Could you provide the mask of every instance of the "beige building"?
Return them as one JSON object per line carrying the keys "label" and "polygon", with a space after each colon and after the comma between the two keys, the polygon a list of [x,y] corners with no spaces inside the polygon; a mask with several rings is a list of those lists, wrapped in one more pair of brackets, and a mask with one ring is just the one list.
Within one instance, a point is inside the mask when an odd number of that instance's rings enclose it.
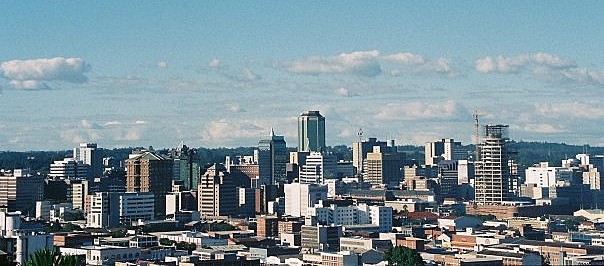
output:
{"label": "beige building", "polygon": [[130,192],[153,192],[155,199],[155,212],[157,217],[165,216],[166,196],[171,190],[172,172],[172,160],[165,158],[162,156],[153,152],[147,151],[140,154],[134,154],[126,161],[127,191]]}
{"label": "beige building", "polygon": [[16,169],[12,171],[4,171],[0,172],[0,206],[7,207],[9,211],[14,211],[18,210],[20,211],[35,210],[36,201],[41,201],[43,198],[44,181],[42,177],[38,175],[30,173],[29,170]]}
{"label": "beige building", "polygon": [[207,170],[205,174],[201,176],[198,186],[198,210],[202,216],[227,216],[236,214],[237,206],[237,200],[236,189],[234,181],[223,165],[215,164]]}
{"label": "beige building", "polygon": [[404,153],[389,152],[385,151],[381,146],[373,146],[373,152],[367,154],[365,162],[363,178],[364,181],[374,186],[385,186],[398,187],[403,178],[402,168],[404,167]]}

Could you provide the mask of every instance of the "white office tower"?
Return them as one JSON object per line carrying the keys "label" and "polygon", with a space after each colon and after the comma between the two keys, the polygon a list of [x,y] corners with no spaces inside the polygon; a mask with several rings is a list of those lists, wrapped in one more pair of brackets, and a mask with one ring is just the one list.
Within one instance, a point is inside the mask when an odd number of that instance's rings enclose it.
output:
{"label": "white office tower", "polygon": [[478,205],[500,205],[512,199],[511,187],[510,183],[511,179],[511,172],[507,144],[509,140],[507,132],[509,125],[485,125],[482,129],[482,140],[478,147],[479,161],[476,162],[475,169],[475,200]]}
{"label": "white office tower", "polygon": [[116,227],[122,224],[128,224],[139,219],[144,220],[152,220],[155,213],[155,198],[152,192],[98,192],[91,197],[91,208],[87,218],[87,227],[94,228],[107,228]]}
{"label": "white office tower", "polygon": [[464,160],[468,157],[467,151],[463,147],[460,142],[456,142],[452,139],[440,139],[442,140],[431,142],[427,142],[425,145],[425,165],[433,166],[437,165],[439,160]]}
{"label": "white office tower", "polygon": [[327,186],[315,184],[307,184],[294,183],[290,184],[284,184],[285,198],[285,214],[290,216],[299,217],[303,216],[307,213],[307,209],[313,206],[321,200],[327,199]]}
{"label": "white office tower", "polygon": [[78,161],[82,161],[82,163],[89,166],[88,178],[102,177],[103,173],[103,158],[101,152],[97,147],[97,143],[80,143],[79,147],[73,148],[73,158]]}
{"label": "white office tower", "polygon": [[302,166],[300,170],[299,181],[302,184],[322,184],[325,179],[329,179],[336,178],[337,164],[337,159],[335,155],[329,154],[324,154],[320,152],[311,152],[306,158],[306,163]]}
{"label": "white office tower", "polygon": [[73,158],[64,158],[66,159],[54,161],[50,166],[50,171],[49,176],[55,179],[83,180],[88,178],[89,170],[90,166],[85,164],[81,161]]}

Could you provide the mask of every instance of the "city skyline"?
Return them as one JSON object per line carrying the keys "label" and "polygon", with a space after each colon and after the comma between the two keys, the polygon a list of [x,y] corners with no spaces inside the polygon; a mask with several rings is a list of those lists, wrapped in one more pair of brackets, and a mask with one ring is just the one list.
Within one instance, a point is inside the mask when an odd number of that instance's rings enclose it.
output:
{"label": "city skyline", "polygon": [[60,150],[75,147],[81,142],[93,142],[107,148],[137,146],[176,147],[181,140],[193,147],[222,147],[255,146],[272,127],[291,146],[296,145],[298,116],[304,111],[317,110],[325,117],[326,146],[349,145],[358,140],[357,132],[361,127],[366,136],[383,140],[395,139],[397,144],[423,145],[427,141],[451,138],[469,144],[473,130],[472,111],[478,109],[482,124],[509,124],[511,140],[560,142],[604,146],[604,138],[599,130],[604,118],[604,106],[601,102],[604,85],[604,55],[599,51],[604,40],[601,13],[603,2],[531,2],[515,1],[479,3],[383,2],[374,5],[360,2],[276,2],[164,3],[156,2],[136,4],[117,1],[75,4],[58,0],[54,2],[0,3],[0,44],[0,97],[4,100],[0,120],[0,150]]}

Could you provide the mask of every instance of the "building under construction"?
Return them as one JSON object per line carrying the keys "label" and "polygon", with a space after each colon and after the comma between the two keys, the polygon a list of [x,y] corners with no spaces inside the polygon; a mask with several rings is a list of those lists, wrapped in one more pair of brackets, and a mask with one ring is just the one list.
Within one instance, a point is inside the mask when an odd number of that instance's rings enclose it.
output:
{"label": "building under construction", "polygon": [[513,197],[511,190],[512,173],[509,163],[509,157],[510,153],[507,144],[509,140],[508,135],[508,125],[485,125],[480,127],[480,142],[477,146],[477,159],[475,169],[475,202],[480,205],[500,205],[510,201]]}

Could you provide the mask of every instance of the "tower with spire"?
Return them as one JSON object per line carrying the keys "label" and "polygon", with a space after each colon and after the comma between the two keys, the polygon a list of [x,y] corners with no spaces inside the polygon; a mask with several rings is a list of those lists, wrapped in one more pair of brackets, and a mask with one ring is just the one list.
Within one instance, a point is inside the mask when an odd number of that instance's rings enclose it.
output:
{"label": "tower with spire", "polygon": [[287,181],[286,180],[286,165],[288,161],[288,154],[285,141],[283,136],[275,135],[273,127],[271,128],[268,137],[260,140],[258,144],[258,155],[259,175],[258,186],[265,185],[273,185]]}

